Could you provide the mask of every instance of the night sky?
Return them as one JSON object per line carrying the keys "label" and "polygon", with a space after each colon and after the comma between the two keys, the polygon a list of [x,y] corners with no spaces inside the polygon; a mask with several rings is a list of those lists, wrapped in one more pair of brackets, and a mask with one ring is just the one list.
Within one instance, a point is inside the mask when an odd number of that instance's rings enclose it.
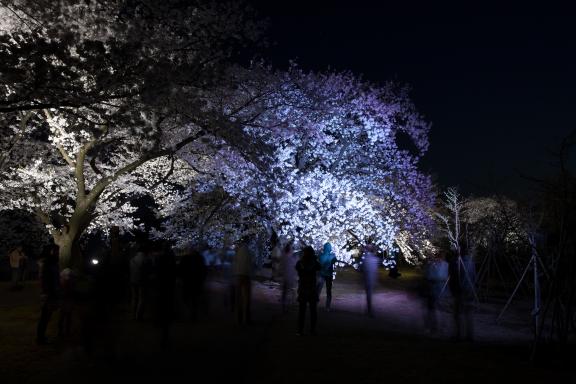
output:
{"label": "night sky", "polygon": [[487,5],[483,3],[460,2],[460,6],[405,2],[401,5],[383,1],[278,1],[249,1],[268,21],[268,37],[272,45],[263,55],[278,67],[285,67],[292,58],[304,69],[323,70],[329,68],[352,71],[375,83],[394,80],[411,85],[413,99],[421,113],[432,123],[431,146],[423,165],[442,186],[457,185],[465,192],[480,195],[503,193],[513,196],[525,194],[532,185],[520,177],[520,173],[537,176],[550,174],[552,158],[546,151],[557,148],[562,138],[575,129],[573,114],[576,104],[576,56],[574,40],[576,25],[569,10],[555,7],[549,1],[538,5]]}

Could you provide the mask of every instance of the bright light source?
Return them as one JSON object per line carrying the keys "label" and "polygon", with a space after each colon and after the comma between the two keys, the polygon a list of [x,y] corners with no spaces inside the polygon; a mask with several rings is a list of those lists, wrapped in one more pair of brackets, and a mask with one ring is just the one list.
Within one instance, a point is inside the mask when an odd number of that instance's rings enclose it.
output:
{"label": "bright light source", "polygon": [[99,260],[97,259],[92,259],[91,261],[93,265],[97,265],[99,262]]}

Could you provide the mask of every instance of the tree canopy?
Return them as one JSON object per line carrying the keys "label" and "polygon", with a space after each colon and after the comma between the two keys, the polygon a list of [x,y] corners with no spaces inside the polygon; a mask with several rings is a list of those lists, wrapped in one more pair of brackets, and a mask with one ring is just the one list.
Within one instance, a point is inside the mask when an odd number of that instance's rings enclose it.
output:
{"label": "tree canopy", "polygon": [[154,234],[177,241],[209,240],[215,243],[238,239],[241,235],[272,230],[285,237],[309,245],[332,241],[342,261],[350,261],[350,246],[371,241],[387,250],[397,243],[409,260],[425,252],[433,222],[429,214],[434,200],[430,178],[419,170],[419,161],[427,151],[429,124],[417,113],[406,88],[394,83],[375,85],[361,80],[349,73],[307,72],[294,65],[282,72],[256,61],[246,68],[230,60],[236,48],[256,42],[261,29],[250,13],[234,3],[199,1],[146,2],[132,1],[59,2],[42,8],[30,0],[2,2],[2,13],[15,15],[2,26],[0,55],[3,59],[0,105],[3,150],[0,185],[2,204],[6,209],[26,209],[37,214],[61,246],[61,257],[65,264],[74,258],[74,246],[83,233],[114,224],[131,231],[141,225],[133,218],[139,196],[152,196],[164,225]]}

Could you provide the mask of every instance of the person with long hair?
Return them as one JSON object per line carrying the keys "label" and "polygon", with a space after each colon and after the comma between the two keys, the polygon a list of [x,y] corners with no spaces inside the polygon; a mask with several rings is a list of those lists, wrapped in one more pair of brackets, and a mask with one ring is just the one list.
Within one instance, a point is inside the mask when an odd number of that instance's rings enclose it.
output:
{"label": "person with long hair", "polygon": [[302,335],[304,330],[307,306],[310,310],[310,328],[312,336],[316,334],[317,312],[317,303],[319,299],[318,294],[316,276],[321,267],[316,257],[314,250],[311,246],[306,246],[303,250],[301,259],[296,264],[295,268],[298,274],[298,300],[299,304],[298,323],[298,335]]}

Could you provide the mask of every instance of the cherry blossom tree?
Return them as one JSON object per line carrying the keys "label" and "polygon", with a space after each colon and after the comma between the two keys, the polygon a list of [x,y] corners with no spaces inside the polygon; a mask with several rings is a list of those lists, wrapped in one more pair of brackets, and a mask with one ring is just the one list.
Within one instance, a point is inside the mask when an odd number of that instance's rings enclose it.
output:
{"label": "cherry blossom tree", "polygon": [[504,250],[507,247],[521,247],[527,244],[527,235],[530,230],[526,219],[516,201],[510,199],[503,196],[496,196],[492,197],[475,197],[467,199],[465,203],[466,209],[466,213],[464,219],[468,227],[469,237],[470,243],[487,247],[492,247]]}
{"label": "cherry blossom tree", "polygon": [[2,148],[6,150],[0,162],[3,209],[27,209],[35,212],[49,229],[60,249],[63,268],[72,263],[80,236],[87,230],[113,222],[129,228],[135,224],[127,216],[136,209],[131,203],[134,196],[159,188],[166,194],[169,188],[162,185],[164,180],[185,168],[194,173],[187,164],[175,158],[177,151],[205,136],[229,138],[237,127],[224,117],[215,105],[208,103],[206,95],[221,79],[222,65],[238,42],[251,40],[257,32],[237,4],[216,2],[165,3],[158,1],[143,3],[108,0],[97,2],[74,1],[45,4],[23,0],[1,2],[2,15],[15,15],[3,22],[0,49],[2,81],[0,87],[0,116],[3,133]]}
{"label": "cherry blossom tree", "polygon": [[[2,144],[11,154],[4,159],[0,186],[4,207],[33,210],[44,222],[61,248],[62,265],[69,264],[81,233],[112,222],[133,229],[134,197],[152,193],[165,221],[165,234],[177,239],[192,236],[238,236],[241,232],[273,230],[287,237],[315,245],[328,241],[334,242],[342,260],[350,261],[346,244],[353,238],[361,243],[370,238],[384,249],[398,243],[409,260],[421,253],[433,224],[429,213],[433,200],[430,179],[418,169],[418,162],[428,149],[428,126],[409,99],[408,90],[393,83],[377,86],[359,80],[349,73],[307,73],[294,66],[282,73],[258,64],[248,69],[221,65],[238,35],[254,35],[254,28],[241,17],[233,5],[204,2],[176,9],[176,21],[158,1],[151,9],[114,0],[93,3],[76,2],[42,13],[49,23],[30,24],[39,9],[22,0],[1,3],[26,26],[15,30],[12,22],[4,30],[1,56],[7,58],[6,65],[14,68],[1,90],[0,113],[12,139]],[[216,199],[212,210],[199,207],[207,196]],[[199,219],[198,224],[187,226],[186,217]],[[183,206],[194,212],[190,215],[181,214]],[[232,214],[237,220],[225,220],[225,214]],[[188,226],[194,233],[182,232]]]}
{"label": "cherry blossom tree", "polygon": [[[418,170],[418,160],[426,151],[428,126],[416,112],[405,90],[393,84],[377,87],[361,82],[350,74],[307,73],[293,66],[288,72],[252,71],[250,77],[242,79],[236,93],[226,93],[231,96],[224,103],[229,111],[242,111],[234,117],[241,120],[246,133],[253,139],[259,139],[257,158],[264,162],[266,166],[258,166],[233,152],[228,151],[212,158],[213,164],[219,164],[219,183],[230,197],[230,203],[252,210],[260,227],[269,227],[284,237],[316,246],[326,241],[334,242],[341,261],[350,262],[351,253],[346,244],[353,240],[362,244],[370,238],[384,249],[391,249],[394,244],[401,244],[406,257],[412,260],[424,251],[433,224],[430,215],[433,197],[429,178]],[[414,148],[404,149],[398,144],[401,133],[411,139]],[[199,160],[182,151],[182,158],[194,165]]]}
{"label": "cherry blossom tree", "polygon": [[[361,244],[371,238],[374,243],[385,249],[391,249],[394,243],[405,241],[421,251],[432,224],[429,211],[433,202],[430,180],[417,169],[418,161],[428,148],[427,135],[429,126],[416,111],[408,96],[407,90],[392,83],[377,87],[361,81],[350,74],[322,74],[306,73],[294,68],[287,75],[282,92],[292,98],[289,109],[283,108],[280,115],[267,117],[260,126],[295,125],[303,128],[286,140],[280,141],[275,152],[280,176],[276,177],[282,187],[265,201],[275,214],[275,226],[278,233],[317,246],[326,241],[332,241],[342,261],[349,262],[351,255],[345,244],[358,238]],[[404,149],[399,144],[398,135],[405,135],[411,140],[412,148]],[[406,252],[405,257],[411,261],[416,254]]]}

